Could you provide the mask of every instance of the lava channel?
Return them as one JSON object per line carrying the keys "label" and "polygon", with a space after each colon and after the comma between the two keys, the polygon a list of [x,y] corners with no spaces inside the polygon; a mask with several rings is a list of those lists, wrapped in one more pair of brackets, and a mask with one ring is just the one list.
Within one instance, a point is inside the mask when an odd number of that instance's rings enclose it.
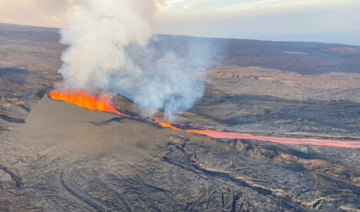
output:
{"label": "lava channel", "polygon": [[[185,131],[189,133],[194,133],[208,136],[214,138],[242,139],[250,139],[254,140],[267,141],[275,143],[286,144],[305,144],[319,146],[337,147],[348,148],[360,148],[360,141],[352,141],[330,140],[319,139],[309,138],[289,138],[283,137],[261,136],[243,133],[229,132],[224,132],[207,130],[189,129],[182,129],[174,126],[167,122],[156,120],[149,120],[165,128],[170,128],[174,130],[178,130]],[[114,113],[125,117],[137,119],[142,119],[138,117],[133,117],[126,114],[120,112],[113,106],[109,97],[105,95],[94,95],[86,93],[84,90],[77,90],[73,92],[67,90],[65,91],[53,91],[49,93],[50,97],[55,100],[59,100],[92,110],[104,111]]]}

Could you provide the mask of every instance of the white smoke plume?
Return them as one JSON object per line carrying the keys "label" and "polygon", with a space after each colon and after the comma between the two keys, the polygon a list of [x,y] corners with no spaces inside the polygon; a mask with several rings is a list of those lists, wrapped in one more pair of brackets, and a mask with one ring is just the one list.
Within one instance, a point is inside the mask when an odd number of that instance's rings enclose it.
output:
{"label": "white smoke plume", "polygon": [[[204,91],[203,80],[204,75],[190,70],[182,65],[181,61],[176,63],[162,62],[154,59],[154,49],[148,47],[149,40],[152,36],[154,18],[159,0],[69,0],[74,11],[69,18],[69,27],[60,31],[62,37],[61,42],[69,46],[62,56],[63,65],[59,71],[63,77],[65,86],[71,89],[83,89],[92,92],[102,89],[108,89],[132,99],[135,103],[143,107],[164,110],[166,114],[170,115],[175,112],[183,111],[191,108],[195,101],[202,96]],[[175,54],[169,53],[165,58],[180,60]]]}

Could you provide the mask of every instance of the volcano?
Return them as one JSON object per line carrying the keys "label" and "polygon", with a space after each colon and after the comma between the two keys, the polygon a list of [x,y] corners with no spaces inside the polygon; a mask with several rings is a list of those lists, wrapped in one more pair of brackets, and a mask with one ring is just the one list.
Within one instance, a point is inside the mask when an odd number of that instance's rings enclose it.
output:
{"label": "volcano", "polygon": [[[164,121],[164,112],[158,111],[150,117],[139,116],[145,109],[134,104],[131,100],[119,95],[113,96],[110,106],[117,111],[99,111],[97,107],[88,109],[50,97],[49,93],[54,90],[54,84],[62,79],[57,70],[61,67],[60,54],[66,47],[58,43],[58,30],[0,24],[0,35],[2,42],[0,46],[1,61],[0,138],[0,211],[34,212],[47,211],[63,212],[68,211],[282,211],[354,211],[360,210],[360,159],[357,143],[360,139],[358,131],[360,108],[359,59],[358,50],[345,53],[332,50],[347,46],[338,44],[277,42],[196,38],[160,35],[148,45],[156,47],[156,59],[161,59],[168,51],[187,53],[186,43],[193,44],[210,41],[220,44],[229,43],[228,50],[212,60],[217,66],[205,73],[208,78],[205,95],[190,109],[180,114],[177,122],[170,124]],[[199,63],[205,58],[193,53],[193,61],[189,66]],[[93,94],[95,100],[101,99],[101,95]],[[27,67],[26,71],[16,71],[20,67]]]}
{"label": "volcano", "polygon": [[[341,184],[332,184],[338,177],[322,175],[329,169],[338,174],[345,173],[355,177],[357,173],[343,165],[334,165],[330,156],[320,156],[331,147],[311,147],[296,145],[290,146],[252,140],[216,140],[209,137],[164,127],[149,121],[122,117],[114,113],[91,110],[58,100],[54,100],[45,95],[31,111],[26,120],[26,124],[18,126],[16,130],[5,135],[10,138],[8,145],[17,146],[18,151],[8,151],[7,158],[16,158],[27,155],[21,162],[14,165],[5,165],[3,170],[10,175],[16,186],[30,192],[31,190],[32,202],[38,207],[45,205],[50,206],[55,211],[195,211],[204,209],[210,211],[250,210],[254,209],[280,211],[294,210],[307,211],[321,202],[322,207],[330,210],[335,207],[322,198],[336,188],[342,192],[329,194],[335,198],[344,198],[357,192],[357,186],[353,187],[345,181]],[[331,152],[341,153],[345,149],[339,148]],[[288,182],[296,182],[296,189]],[[319,177],[311,177],[314,173]],[[357,204],[356,198],[352,201]]]}

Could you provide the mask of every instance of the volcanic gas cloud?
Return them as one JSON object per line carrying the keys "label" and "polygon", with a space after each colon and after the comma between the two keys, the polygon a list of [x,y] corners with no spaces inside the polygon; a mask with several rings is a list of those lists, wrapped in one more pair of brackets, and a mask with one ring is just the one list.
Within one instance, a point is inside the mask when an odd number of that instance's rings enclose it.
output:
{"label": "volcanic gas cloud", "polygon": [[[100,90],[106,89],[125,96],[144,108],[161,109],[169,116],[174,112],[183,111],[191,108],[195,101],[203,96],[204,87],[203,80],[204,75],[200,73],[195,74],[186,70],[180,65],[168,67],[156,62],[162,58],[154,58],[153,51],[147,44],[151,39],[155,13],[160,4],[158,0],[109,0],[105,1],[99,0],[73,0],[69,12],[69,27],[60,31],[62,43],[70,46],[62,55],[63,65],[59,71],[65,81],[57,86],[57,90],[83,90],[89,93],[95,93]],[[179,59],[176,54],[169,52],[164,57],[171,57],[171,59]]]}

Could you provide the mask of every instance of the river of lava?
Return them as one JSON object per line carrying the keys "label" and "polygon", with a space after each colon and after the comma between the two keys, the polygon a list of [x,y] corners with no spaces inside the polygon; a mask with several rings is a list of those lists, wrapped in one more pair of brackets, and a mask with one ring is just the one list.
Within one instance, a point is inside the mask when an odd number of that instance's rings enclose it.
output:
{"label": "river of lava", "polygon": [[207,130],[203,130],[189,129],[185,132],[192,132],[198,134],[205,135],[213,138],[217,138],[240,139],[250,139],[255,140],[266,141],[275,143],[288,144],[306,144],[318,146],[340,147],[345,148],[360,148],[360,141],[351,141],[329,140],[322,139],[306,138],[293,138],[279,137],[265,136],[261,136],[243,133],[225,132],[213,131]]}
{"label": "river of lava", "polygon": [[174,130],[181,130],[183,129],[174,126],[167,122],[163,121],[159,121],[159,119],[154,119],[156,120],[152,122],[156,123],[165,128],[170,128]]}
{"label": "river of lava", "polygon": [[[170,128],[174,130],[179,130],[208,136],[214,138],[242,139],[248,139],[272,142],[274,143],[289,144],[304,144],[320,146],[338,147],[349,148],[360,148],[360,141],[348,141],[332,140],[328,140],[309,138],[289,138],[283,137],[261,136],[248,134],[244,133],[226,132],[214,131],[208,130],[186,129],[182,129],[174,126],[167,122],[163,121],[159,121],[158,119],[152,120],[145,119],[148,121],[151,121],[165,128]],[[81,107],[84,107],[91,110],[96,110],[110,112],[118,114],[118,115],[135,119],[141,119],[139,118],[130,116],[119,111],[112,105],[109,97],[105,95],[95,95],[86,93],[84,90],[77,90],[73,92],[69,91],[53,91],[48,94],[52,99],[59,100],[74,104]]]}

